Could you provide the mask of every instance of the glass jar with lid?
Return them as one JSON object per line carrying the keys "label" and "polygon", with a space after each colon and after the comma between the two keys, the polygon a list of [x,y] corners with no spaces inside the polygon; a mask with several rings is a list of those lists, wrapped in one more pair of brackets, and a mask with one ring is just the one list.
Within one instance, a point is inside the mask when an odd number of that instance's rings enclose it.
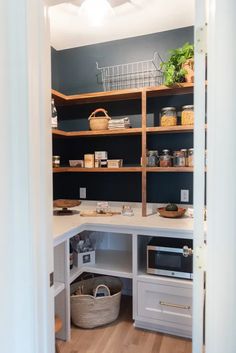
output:
{"label": "glass jar with lid", "polygon": [[57,168],[60,167],[60,156],[56,155],[55,154],[52,158],[52,162],[53,168]]}
{"label": "glass jar with lid", "polygon": [[182,107],[181,118],[181,125],[193,125],[194,123],[194,106],[192,105],[186,105]]}
{"label": "glass jar with lid", "polygon": [[172,157],[170,153],[170,150],[168,149],[164,149],[163,148],[162,153],[160,156],[160,167],[171,167],[172,165]]}
{"label": "glass jar with lid", "polygon": [[174,151],[173,156],[173,166],[176,167],[185,167],[186,163],[185,151],[179,150],[181,151]]}
{"label": "glass jar with lid", "polygon": [[195,149],[191,148],[189,149],[188,150],[188,166],[190,167],[194,167],[194,150]]}
{"label": "glass jar with lid", "polygon": [[169,126],[173,126],[177,125],[177,116],[175,107],[165,107],[161,109],[160,118],[160,126],[166,127]]}
{"label": "glass jar with lid", "polygon": [[147,166],[150,167],[154,167],[158,166],[159,157],[158,156],[158,151],[156,150],[149,150],[147,156]]}

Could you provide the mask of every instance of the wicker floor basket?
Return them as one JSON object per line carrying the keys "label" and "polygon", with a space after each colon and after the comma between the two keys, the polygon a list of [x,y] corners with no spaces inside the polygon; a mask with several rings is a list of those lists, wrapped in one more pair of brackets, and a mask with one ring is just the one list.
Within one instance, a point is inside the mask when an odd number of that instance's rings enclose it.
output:
{"label": "wicker floor basket", "polygon": [[[71,317],[73,324],[79,327],[86,328],[92,328],[110,323],[117,319],[119,314],[120,306],[122,284],[120,280],[116,278],[108,276],[100,276],[75,283],[71,285]],[[103,297],[95,297],[91,295],[97,286],[102,284],[106,285],[110,290],[111,295]],[[74,295],[75,291],[77,293],[83,293]]]}

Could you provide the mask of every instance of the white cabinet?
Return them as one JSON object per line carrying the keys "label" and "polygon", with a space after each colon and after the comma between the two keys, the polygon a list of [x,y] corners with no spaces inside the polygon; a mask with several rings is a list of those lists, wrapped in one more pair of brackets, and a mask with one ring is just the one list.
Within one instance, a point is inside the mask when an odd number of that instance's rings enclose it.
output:
{"label": "white cabinet", "polygon": [[[69,269],[69,238],[78,232],[68,235],[63,241],[55,246],[54,255],[55,287],[55,309],[62,319],[63,323],[63,329],[58,337],[66,340],[70,340],[70,283],[76,279],[81,273],[86,272],[115,276],[123,278],[123,281],[128,281],[129,285],[125,291],[130,293],[131,287],[133,292],[133,312],[134,326],[142,328],[187,337],[191,337],[192,333],[192,281],[180,279],[164,277],[146,274],[146,264],[147,260],[146,249],[146,245],[152,236],[158,236],[158,231],[154,234],[140,235],[129,229],[125,232],[117,232],[111,228],[110,231],[88,230],[91,239],[96,241],[96,261],[95,265],[90,265]],[[177,235],[173,232],[166,235],[168,236]]]}
{"label": "white cabinet", "polygon": [[137,313],[135,322],[136,326],[154,329],[158,331],[166,332],[184,336],[191,337],[192,325],[192,282],[176,279],[161,278],[156,276],[141,276],[137,279],[136,286],[137,294],[136,303]]}

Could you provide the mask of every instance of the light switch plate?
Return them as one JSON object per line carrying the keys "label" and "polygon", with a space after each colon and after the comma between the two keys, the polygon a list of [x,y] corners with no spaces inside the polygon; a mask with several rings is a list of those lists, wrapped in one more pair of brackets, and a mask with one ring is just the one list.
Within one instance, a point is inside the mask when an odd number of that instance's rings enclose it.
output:
{"label": "light switch plate", "polygon": [[86,188],[84,187],[82,187],[78,190],[80,190],[80,199],[86,199]]}
{"label": "light switch plate", "polygon": [[189,202],[189,190],[185,189],[183,189],[181,190],[180,201],[183,202]]}

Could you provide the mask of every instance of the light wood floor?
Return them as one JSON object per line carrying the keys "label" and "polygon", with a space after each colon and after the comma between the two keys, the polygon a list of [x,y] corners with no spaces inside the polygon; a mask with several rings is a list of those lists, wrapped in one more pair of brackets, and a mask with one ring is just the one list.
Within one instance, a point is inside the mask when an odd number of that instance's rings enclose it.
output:
{"label": "light wood floor", "polygon": [[190,340],[143,330],[134,328],[132,318],[132,299],[128,297],[122,298],[120,317],[116,322],[106,326],[90,330],[76,328],[72,326],[72,337],[70,342],[66,342],[58,341],[60,349],[60,353],[190,353],[192,352]]}

